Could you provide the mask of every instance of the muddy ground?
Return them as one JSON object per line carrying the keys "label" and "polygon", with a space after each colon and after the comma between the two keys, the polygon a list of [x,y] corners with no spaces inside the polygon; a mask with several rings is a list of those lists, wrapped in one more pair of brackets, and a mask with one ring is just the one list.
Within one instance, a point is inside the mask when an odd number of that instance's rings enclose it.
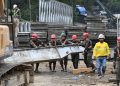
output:
{"label": "muddy ground", "polygon": [[[50,72],[49,70],[48,63],[41,63],[39,68],[39,72],[37,73],[35,73],[35,79],[34,83],[33,83],[28,86],[116,86],[116,84],[112,82],[113,83],[109,83],[109,78],[115,78],[115,75],[113,74],[111,74],[112,68],[112,62],[107,62],[107,70],[105,76],[101,78],[96,75],[98,74],[91,74],[93,73],[85,74],[84,73],[77,75],[73,75],[72,73],[72,69],[73,69],[71,61],[69,61],[68,70],[67,72],[61,72],[61,68],[59,62],[57,62],[56,72]],[[80,67],[85,67],[84,63],[82,62],[84,61],[80,61],[79,66]]]}

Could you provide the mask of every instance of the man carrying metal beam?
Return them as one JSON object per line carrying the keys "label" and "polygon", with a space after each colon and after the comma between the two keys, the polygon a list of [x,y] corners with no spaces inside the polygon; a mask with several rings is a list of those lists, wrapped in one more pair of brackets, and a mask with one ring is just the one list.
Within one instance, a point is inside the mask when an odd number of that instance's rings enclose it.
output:
{"label": "man carrying metal beam", "polygon": [[[52,47],[57,47],[55,46],[59,45],[58,41],[56,40],[57,38],[55,34],[52,34],[51,37],[51,41],[49,42],[49,46]],[[55,71],[56,65],[56,60],[53,60],[49,61],[49,68],[51,72],[57,72]],[[53,67],[52,65],[53,63]]]}
{"label": "man carrying metal beam", "polygon": [[87,67],[92,67],[93,71],[95,69],[95,65],[93,64],[92,57],[92,42],[89,38],[89,33],[85,32],[86,33],[83,33],[84,47],[85,47],[84,54],[84,63],[85,63]]}
{"label": "man carrying metal beam", "polygon": [[[62,68],[61,72],[62,71],[63,71],[67,72],[67,68],[68,60],[68,56],[64,57],[64,58],[60,60],[60,64]],[[64,46],[70,44],[66,39],[66,35],[63,31],[61,34],[61,38],[60,42],[62,46]]]}
{"label": "man carrying metal beam", "polygon": [[[31,39],[30,40],[30,44],[31,48],[35,48],[44,47],[44,45],[42,41],[38,39],[41,38],[35,33],[33,33]],[[39,63],[36,63],[36,67],[35,72],[38,72]]]}
{"label": "man carrying metal beam", "polygon": [[118,37],[117,40],[117,48],[116,46],[114,52],[114,56],[116,67],[115,65],[116,70],[116,74],[117,86],[119,86],[120,78],[120,37]]}
{"label": "man carrying metal beam", "polygon": [[[71,54],[73,65],[74,69],[78,69],[79,57],[79,53],[73,53]],[[79,45],[79,41],[77,39],[77,35],[72,35],[72,41],[71,41],[73,45]]]}

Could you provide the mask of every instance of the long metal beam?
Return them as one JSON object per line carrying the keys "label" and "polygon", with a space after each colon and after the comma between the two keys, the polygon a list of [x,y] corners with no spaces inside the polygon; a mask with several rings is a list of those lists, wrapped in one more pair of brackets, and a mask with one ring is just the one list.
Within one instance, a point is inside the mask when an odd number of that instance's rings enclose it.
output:
{"label": "long metal beam", "polygon": [[1,63],[0,66],[0,77],[8,71],[17,66],[22,64],[31,63],[42,62],[46,62],[52,60],[58,60],[65,57],[66,56],[72,53],[80,52],[78,53],[80,53],[84,51],[84,48],[80,46],[65,46],[67,47],[62,47],[46,48],[32,49],[16,50],[13,54],[13,56],[9,57],[3,60],[5,61]]}

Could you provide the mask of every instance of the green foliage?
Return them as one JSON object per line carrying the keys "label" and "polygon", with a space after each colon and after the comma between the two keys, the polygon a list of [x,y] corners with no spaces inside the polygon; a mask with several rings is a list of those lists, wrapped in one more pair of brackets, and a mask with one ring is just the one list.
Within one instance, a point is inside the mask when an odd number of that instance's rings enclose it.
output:
{"label": "green foliage", "polygon": [[[32,17],[32,21],[36,21],[36,17],[37,19],[39,15],[39,0],[31,0],[31,5]],[[36,2],[37,2],[37,3],[36,4]]]}
{"label": "green foliage", "polygon": [[120,13],[120,0],[110,0],[106,3],[105,4],[109,10],[113,13]]}
{"label": "green foliage", "polygon": [[[12,4],[17,4],[21,11],[21,15],[23,20],[30,20],[30,13],[29,4],[29,0],[11,0],[12,2]],[[67,4],[68,4],[74,7],[72,8],[75,8],[75,5],[79,4],[80,5],[84,5],[85,6],[87,10],[92,11],[92,5],[94,4],[95,0],[56,0]],[[120,0],[99,0],[113,13],[120,13]],[[31,0],[31,5],[32,17],[32,21],[36,21],[37,16],[38,18],[39,6],[38,8],[39,4],[39,0]]]}

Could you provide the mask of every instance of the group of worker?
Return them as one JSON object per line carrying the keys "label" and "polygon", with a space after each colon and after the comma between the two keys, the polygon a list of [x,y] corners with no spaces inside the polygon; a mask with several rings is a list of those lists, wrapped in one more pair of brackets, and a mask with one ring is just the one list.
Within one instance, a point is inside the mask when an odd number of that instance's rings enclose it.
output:
{"label": "group of worker", "polygon": [[[101,33],[98,37],[99,40],[95,45],[93,49],[92,42],[89,38],[89,34],[88,32],[84,32],[82,37],[82,41],[79,41],[77,35],[72,35],[71,40],[67,40],[67,37],[65,33],[63,32],[62,32],[60,37],[62,38],[59,40],[57,40],[57,38],[55,34],[52,34],[50,38],[51,38],[48,44],[43,43],[39,38],[40,38],[37,34],[33,33],[30,41],[30,44],[32,48],[43,47],[49,46],[50,47],[54,47],[58,45],[63,45],[61,46],[70,45],[78,45],[78,46],[80,45],[84,47],[85,49],[83,53],[84,58],[84,62],[89,69],[90,66],[93,70],[95,72],[99,75],[97,76],[104,76],[106,70],[106,66],[107,58],[111,57],[110,56],[110,49],[108,45],[105,41],[105,36],[102,34]],[[114,63],[118,62],[118,66],[114,66],[117,67],[118,73],[117,71],[118,83],[120,80],[120,37],[118,37],[117,40],[117,47],[115,49],[115,59]],[[79,59],[79,53],[75,52],[77,53],[73,53],[72,52],[71,57],[73,64],[74,69],[78,69]],[[62,70],[60,71],[63,71],[67,72],[68,56],[65,57],[59,60]],[[56,65],[56,60],[52,60],[50,61],[49,62],[49,67],[50,71],[55,72],[57,71],[55,71]],[[92,58],[93,56],[95,60],[96,58],[96,67],[93,62]],[[39,62],[38,64],[37,62],[35,71],[37,72],[38,70]]]}
{"label": "group of worker", "polygon": [[[46,46],[53,47],[61,45],[61,46],[74,45],[81,45],[85,47],[84,58],[85,58],[84,61],[87,67],[92,67],[94,69],[95,67],[92,61],[92,55],[91,57],[92,53],[92,42],[89,38],[89,33],[85,32],[84,34],[83,32],[83,42],[81,43],[78,39],[77,35],[72,35],[71,40],[67,40],[67,36],[66,36],[65,32],[62,32],[60,38],[60,40],[57,40],[57,36],[54,34],[51,35],[50,40],[48,43],[43,43],[38,34],[34,33],[31,35],[31,37],[30,44],[31,48],[46,47]],[[74,69],[78,69],[79,59],[79,53],[72,53],[71,55]],[[64,58],[59,60],[62,70],[60,71],[64,71],[67,72],[68,56],[64,57]],[[50,71],[55,72],[56,64],[56,60],[52,60],[50,61],[49,62],[49,67]],[[37,62],[35,71],[37,72],[38,70],[39,62],[38,64]],[[89,56],[90,59],[86,58]]]}
{"label": "group of worker", "polygon": [[[79,43],[77,39],[77,35],[72,35],[72,41],[68,41],[67,38],[66,34],[63,32],[61,34],[61,39],[59,40],[57,40],[57,36],[54,34],[51,35],[50,40],[48,43],[43,43],[40,39],[40,38],[36,33],[32,34],[31,41],[30,39],[30,44],[31,48],[45,47],[49,46],[50,47],[60,46],[61,45],[62,46],[69,45],[73,44],[71,45],[75,44],[74,45],[78,44],[76,45],[80,44]],[[66,71],[67,72],[68,57],[67,55],[66,57],[65,57],[59,61],[62,69],[61,71]],[[76,54],[72,54],[72,58],[73,56],[72,60],[74,68],[77,69],[78,67],[79,57],[79,53],[74,53]],[[56,60],[52,60],[50,61],[49,62],[49,67],[50,71],[55,72],[56,64]],[[38,70],[39,62],[38,64],[37,62],[35,71],[37,72]]]}

